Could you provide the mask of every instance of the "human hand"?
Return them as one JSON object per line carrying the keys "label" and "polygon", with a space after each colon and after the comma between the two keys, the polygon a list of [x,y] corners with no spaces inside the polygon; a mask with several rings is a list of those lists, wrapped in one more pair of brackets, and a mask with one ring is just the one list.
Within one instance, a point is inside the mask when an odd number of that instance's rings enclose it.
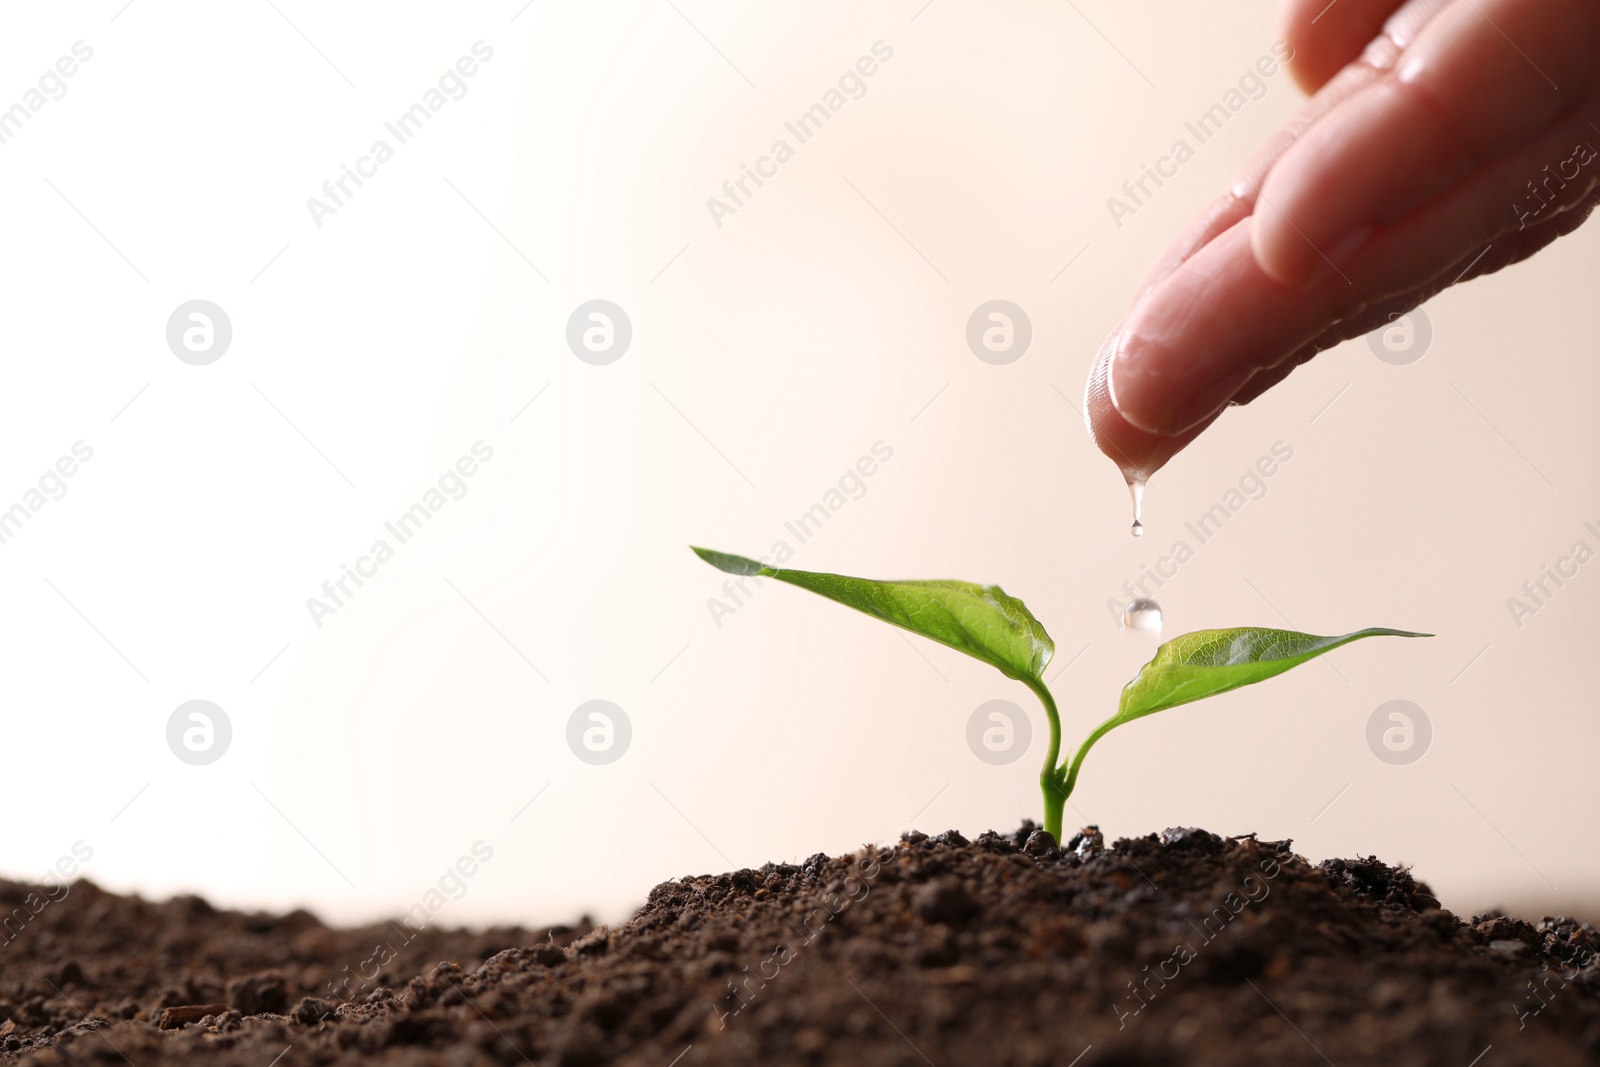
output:
{"label": "human hand", "polygon": [[1582,223],[1597,202],[1600,151],[1600,2],[1581,0],[1289,0],[1286,37],[1293,51],[1290,70],[1313,99],[1254,157],[1230,190],[1200,214],[1159,259],[1141,284],[1133,309],[1103,345],[1089,377],[1085,405],[1091,437],[1132,481],[1149,477],[1230,405],[1248,403],[1320,351],[1370,331],[1448,287],[1525,259]]}

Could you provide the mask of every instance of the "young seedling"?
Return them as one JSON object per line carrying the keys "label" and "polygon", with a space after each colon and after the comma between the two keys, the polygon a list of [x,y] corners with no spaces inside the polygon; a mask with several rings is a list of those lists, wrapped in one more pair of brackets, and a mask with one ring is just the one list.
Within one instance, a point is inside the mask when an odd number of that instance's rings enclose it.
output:
{"label": "young seedling", "polygon": [[1169,640],[1123,689],[1117,712],[1092,731],[1069,760],[1061,760],[1061,727],[1057,706],[1042,677],[1055,651],[1053,640],[1024,604],[997,587],[958,581],[877,581],[833,574],[774,568],[755,560],[701,548],[692,549],[702,560],[727,573],[759,579],[769,578],[795,585],[966,653],[1030,687],[1043,704],[1049,724],[1049,742],[1040,778],[1044,804],[1044,828],[1060,842],[1063,810],[1089,749],[1112,729],[1151,714],[1270,678],[1345,644],[1372,636],[1428,637],[1433,635],[1383,628],[1370,628],[1332,637],[1258,627],[1200,630]]}

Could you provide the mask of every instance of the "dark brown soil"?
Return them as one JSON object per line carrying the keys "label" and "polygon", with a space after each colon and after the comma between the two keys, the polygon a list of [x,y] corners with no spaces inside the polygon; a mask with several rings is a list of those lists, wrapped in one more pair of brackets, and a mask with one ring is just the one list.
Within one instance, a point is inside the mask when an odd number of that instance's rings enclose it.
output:
{"label": "dark brown soil", "polygon": [[1600,935],[1586,923],[1482,917],[1468,923],[1443,910],[1424,884],[1371,858],[1311,864],[1279,844],[1181,829],[1100,848],[1098,832],[1077,836],[1064,852],[1028,825],[1012,836],[907,835],[896,848],[662,883],[634,918],[617,928],[499,929],[476,933],[385,925],[333,930],[303,911],[277,917],[218,911],[194,897],[153,904],[77,882],[67,895],[0,882],[7,921],[0,939],[0,1062],[273,1065],[373,1061],[385,1064],[898,1065],[1388,1064],[1492,1067],[1600,1063]]}

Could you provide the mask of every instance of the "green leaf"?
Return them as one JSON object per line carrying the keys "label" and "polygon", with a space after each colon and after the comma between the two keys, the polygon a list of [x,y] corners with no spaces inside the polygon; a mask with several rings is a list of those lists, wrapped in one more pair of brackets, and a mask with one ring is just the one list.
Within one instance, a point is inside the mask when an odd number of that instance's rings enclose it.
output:
{"label": "green leaf", "polygon": [[1271,678],[1349,642],[1375,636],[1427,637],[1433,635],[1383,628],[1370,628],[1343,635],[1330,637],[1259,627],[1201,630],[1177,637],[1159,647],[1154,657],[1123,690],[1116,721],[1123,722]]}
{"label": "green leaf", "polygon": [[727,573],[773,579],[801,587],[912,632],[952,647],[999,669],[1009,677],[1042,686],[1042,673],[1055,651],[1052,639],[1021,601],[1007,595],[1000,587],[957,581],[878,581],[831,574],[769,567],[748,558],[696,547],[692,550],[704,561]]}
{"label": "green leaf", "polygon": [[1253,627],[1194,631],[1161,645],[1154,656],[1123,689],[1118,713],[1101,724],[1084,741],[1068,765],[1061,792],[1071,795],[1085,756],[1099,738],[1120,725],[1160,711],[1261,681],[1293,668],[1342,645],[1372,636],[1429,637],[1433,635],[1383,628],[1370,628],[1339,636],[1325,637],[1292,631]]}

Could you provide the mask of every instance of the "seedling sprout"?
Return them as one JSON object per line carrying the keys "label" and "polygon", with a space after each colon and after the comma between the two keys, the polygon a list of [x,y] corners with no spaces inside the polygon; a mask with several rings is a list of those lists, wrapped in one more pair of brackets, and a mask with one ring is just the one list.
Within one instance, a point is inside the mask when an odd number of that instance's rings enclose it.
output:
{"label": "seedling sprout", "polygon": [[1056,649],[1051,637],[1023,603],[998,587],[959,581],[879,581],[825,573],[775,568],[755,560],[702,548],[692,549],[702,560],[729,574],[758,578],[769,578],[797,586],[968,654],[1028,686],[1043,704],[1049,725],[1049,743],[1040,777],[1045,829],[1060,842],[1064,805],[1074,790],[1084,758],[1092,746],[1110,730],[1141,717],[1271,678],[1347,643],[1374,636],[1425,637],[1432,635],[1385,628],[1369,628],[1334,637],[1258,627],[1199,630],[1166,641],[1123,689],[1117,712],[1092,731],[1069,760],[1061,757],[1061,723],[1056,703],[1042,676]]}

